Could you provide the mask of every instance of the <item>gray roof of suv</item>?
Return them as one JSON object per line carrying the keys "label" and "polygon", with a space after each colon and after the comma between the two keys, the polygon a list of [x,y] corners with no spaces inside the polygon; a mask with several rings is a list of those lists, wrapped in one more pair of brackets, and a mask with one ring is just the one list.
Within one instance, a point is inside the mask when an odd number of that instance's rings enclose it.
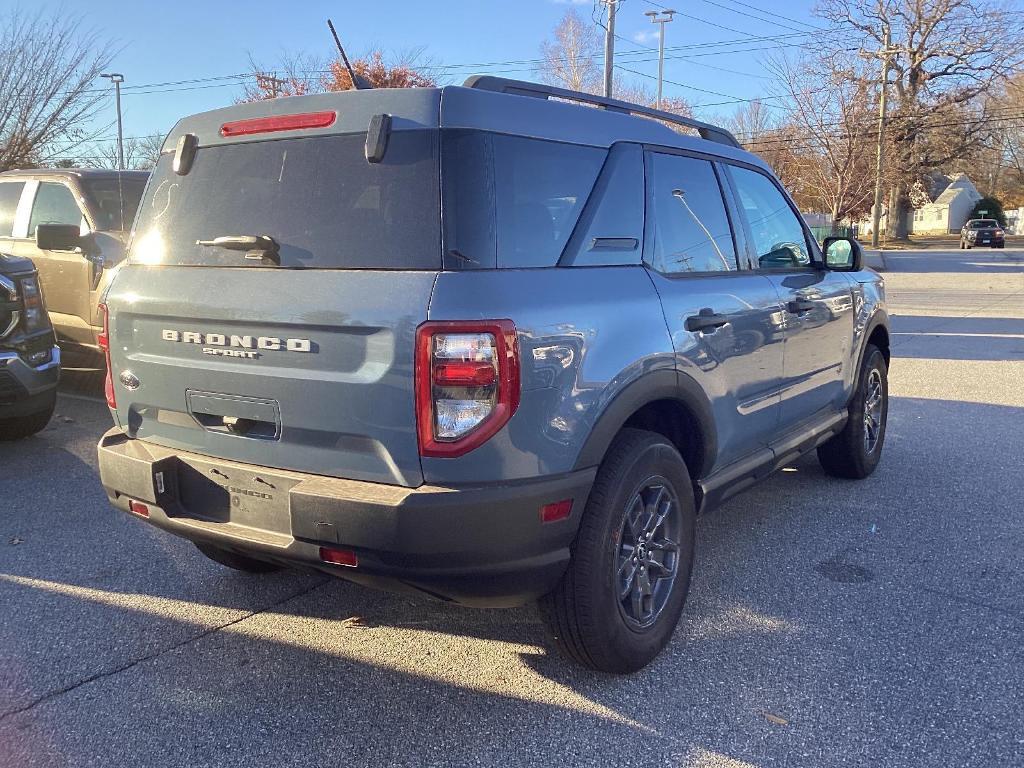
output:
{"label": "gray roof of suv", "polygon": [[439,88],[377,89],[326,93],[282,98],[236,105],[183,118],[174,126],[163,146],[163,152],[173,151],[182,134],[194,133],[198,138],[200,146],[252,142],[253,136],[222,137],[219,130],[224,123],[237,120],[333,110],[338,116],[330,127],[274,132],[272,138],[292,138],[365,132],[372,115],[383,113],[391,114],[393,131],[440,127],[475,129],[570,143],[607,147],[617,142],[644,143],[672,147],[743,162],[769,170],[768,166],[756,155],[719,143],[680,133],[657,121],[644,117],[572,103],[457,86],[446,86]]}

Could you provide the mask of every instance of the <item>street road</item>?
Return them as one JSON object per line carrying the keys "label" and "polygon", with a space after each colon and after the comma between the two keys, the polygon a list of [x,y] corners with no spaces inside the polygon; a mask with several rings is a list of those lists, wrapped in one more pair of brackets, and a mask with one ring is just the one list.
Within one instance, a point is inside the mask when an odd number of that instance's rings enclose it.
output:
{"label": "street road", "polygon": [[621,766],[987,766],[1024,763],[1024,251],[888,252],[886,278],[895,324],[889,431],[881,468],[866,482],[826,479],[812,456],[701,520],[693,591],[673,643],[651,668],[632,677],[608,677],[570,666],[549,648],[534,608],[483,612],[379,593],[306,572],[249,577],[216,566],[188,544],[110,509],[97,481],[94,442],[110,421],[100,401],[63,396],[54,422],[39,438],[0,447],[0,766],[18,766],[612,765]]}

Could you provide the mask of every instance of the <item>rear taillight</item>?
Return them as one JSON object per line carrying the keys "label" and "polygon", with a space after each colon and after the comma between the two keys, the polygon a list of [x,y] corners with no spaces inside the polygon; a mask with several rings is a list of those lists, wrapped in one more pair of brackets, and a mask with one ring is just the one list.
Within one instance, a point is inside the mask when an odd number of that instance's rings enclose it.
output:
{"label": "rear taillight", "polygon": [[110,350],[109,321],[109,312],[106,304],[100,304],[98,308],[102,316],[102,331],[97,337],[97,343],[104,354],[106,366],[106,373],[104,385],[105,396],[108,407],[112,409],[116,409],[116,399],[113,385]]}
{"label": "rear taillight", "polygon": [[417,330],[416,375],[417,423],[421,456],[453,457],[462,455],[484,443],[505,425],[517,409],[520,397],[519,353],[515,325],[511,320],[427,322]]}

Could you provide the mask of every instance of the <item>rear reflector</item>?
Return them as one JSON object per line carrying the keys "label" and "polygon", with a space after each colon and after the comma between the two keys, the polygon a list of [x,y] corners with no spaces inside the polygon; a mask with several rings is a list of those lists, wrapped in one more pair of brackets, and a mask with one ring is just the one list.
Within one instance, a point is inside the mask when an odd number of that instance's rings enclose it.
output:
{"label": "rear reflector", "polygon": [[221,126],[220,133],[223,137],[231,137],[312,128],[324,128],[333,124],[336,119],[336,111],[306,113],[265,117],[228,122]]}
{"label": "rear reflector", "polygon": [[319,557],[322,562],[343,566],[354,567],[358,567],[358,557],[354,551],[324,547],[319,547]]}
{"label": "rear reflector", "polygon": [[461,386],[465,387],[480,386],[487,386],[493,384],[495,380],[495,371],[492,363],[462,362],[435,363],[434,372],[434,384],[441,386]]}
{"label": "rear reflector", "polygon": [[142,517],[148,518],[150,514],[148,506],[139,502],[130,499],[129,504],[129,509],[132,513]]}
{"label": "rear reflector", "polygon": [[97,342],[104,355],[106,366],[106,374],[104,384],[105,399],[109,408],[116,409],[116,397],[113,384],[111,365],[109,326],[109,312],[108,307],[104,304],[99,304],[98,308],[102,318],[102,331],[97,337]]}
{"label": "rear reflector", "polygon": [[567,499],[546,505],[540,508],[540,518],[543,523],[553,522],[565,519],[570,516],[573,503],[573,499]]}

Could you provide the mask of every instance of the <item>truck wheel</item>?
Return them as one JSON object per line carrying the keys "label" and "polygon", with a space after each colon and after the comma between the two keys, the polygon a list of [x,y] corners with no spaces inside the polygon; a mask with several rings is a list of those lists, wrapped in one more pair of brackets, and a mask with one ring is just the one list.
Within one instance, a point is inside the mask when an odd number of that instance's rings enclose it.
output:
{"label": "truck wheel", "polygon": [[212,560],[234,570],[255,574],[269,573],[280,570],[280,566],[269,562],[259,560],[206,543],[194,542],[198,550]]}
{"label": "truck wheel", "polygon": [[885,436],[888,407],[887,365],[883,353],[876,347],[870,344],[866,347],[857,387],[849,406],[849,418],[843,430],[818,448],[819,461],[826,473],[832,476],[853,479],[863,479],[874,471],[880,459]]}
{"label": "truck wheel", "polygon": [[557,587],[541,600],[541,613],[562,652],[584,665],[603,672],[626,673],[637,671],[651,662],[670,640],[688,595],[694,552],[696,510],[689,473],[677,449],[659,434],[626,428],[619,433],[602,462],[584,512],[569,566]]}
{"label": "truck wheel", "polygon": [[54,393],[48,404],[43,410],[36,413],[14,418],[0,420],[0,441],[12,441],[28,437],[37,433],[44,429],[51,419],[56,405],[56,394]]}

